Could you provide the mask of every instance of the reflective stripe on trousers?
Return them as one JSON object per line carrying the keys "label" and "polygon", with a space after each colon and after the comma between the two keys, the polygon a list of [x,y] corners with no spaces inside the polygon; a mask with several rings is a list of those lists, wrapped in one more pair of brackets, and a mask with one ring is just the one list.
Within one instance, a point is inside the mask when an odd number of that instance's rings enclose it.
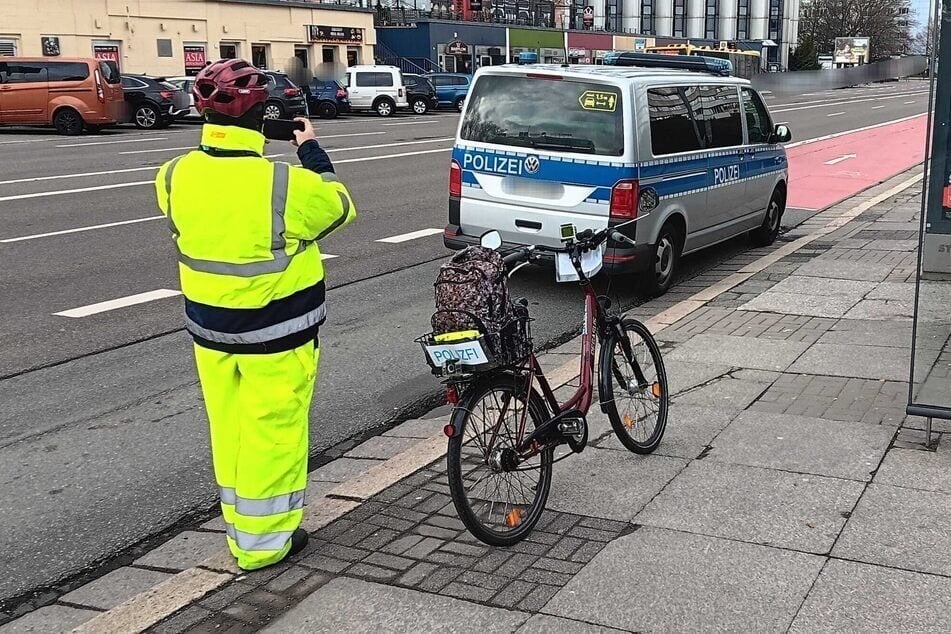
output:
{"label": "reflective stripe on trousers", "polygon": [[243,498],[237,495],[234,488],[220,487],[220,497],[223,504],[233,505],[239,515],[250,517],[264,517],[292,511],[302,509],[304,505],[304,497],[305,491],[301,490],[264,499],[257,499]]}
{"label": "reflective stripe on trousers", "polygon": [[291,538],[293,531],[284,531],[269,533],[258,535],[241,531],[235,528],[234,525],[226,522],[226,533],[228,537],[235,541],[238,548],[244,551],[252,552],[269,551],[281,551]]}

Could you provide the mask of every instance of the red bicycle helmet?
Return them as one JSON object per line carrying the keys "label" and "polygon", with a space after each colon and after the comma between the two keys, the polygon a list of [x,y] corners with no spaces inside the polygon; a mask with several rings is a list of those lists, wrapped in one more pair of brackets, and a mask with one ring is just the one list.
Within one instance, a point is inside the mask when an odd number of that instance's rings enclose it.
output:
{"label": "red bicycle helmet", "polygon": [[256,105],[265,102],[268,96],[268,76],[262,71],[241,59],[228,59],[215,62],[202,69],[197,76],[192,90],[194,95],[196,109],[203,114],[207,110],[211,110],[222,115],[238,119]]}

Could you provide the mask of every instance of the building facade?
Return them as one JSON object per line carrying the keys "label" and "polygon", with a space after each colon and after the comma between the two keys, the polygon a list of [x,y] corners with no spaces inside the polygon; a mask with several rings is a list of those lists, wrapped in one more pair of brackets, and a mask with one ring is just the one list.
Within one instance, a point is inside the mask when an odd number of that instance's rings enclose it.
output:
{"label": "building facade", "polygon": [[297,83],[309,82],[312,77],[327,79],[340,78],[348,64],[372,62],[375,33],[369,0],[343,0],[334,3],[305,0],[21,0],[6,3],[0,23],[0,55],[92,57],[117,61],[122,71],[165,76],[196,74],[208,61],[242,56],[260,67],[288,72]]}

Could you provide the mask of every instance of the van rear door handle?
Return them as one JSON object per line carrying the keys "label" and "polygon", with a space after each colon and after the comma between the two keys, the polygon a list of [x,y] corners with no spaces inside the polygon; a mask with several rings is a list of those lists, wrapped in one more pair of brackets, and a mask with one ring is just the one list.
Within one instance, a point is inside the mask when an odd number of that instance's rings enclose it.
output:
{"label": "van rear door handle", "polygon": [[515,224],[517,227],[525,229],[538,230],[542,230],[542,224],[538,222],[516,219]]}

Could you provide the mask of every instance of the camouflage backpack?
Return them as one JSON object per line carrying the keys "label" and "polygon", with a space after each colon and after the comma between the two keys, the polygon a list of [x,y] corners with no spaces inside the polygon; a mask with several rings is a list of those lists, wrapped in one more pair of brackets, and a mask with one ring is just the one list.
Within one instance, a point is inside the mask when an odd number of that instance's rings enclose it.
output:
{"label": "camouflage backpack", "polygon": [[479,330],[485,332],[498,332],[512,319],[513,309],[508,293],[506,272],[502,256],[496,251],[479,246],[471,246],[455,254],[450,261],[442,266],[435,282],[435,313],[432,320],[435,335],[468,330]]}

